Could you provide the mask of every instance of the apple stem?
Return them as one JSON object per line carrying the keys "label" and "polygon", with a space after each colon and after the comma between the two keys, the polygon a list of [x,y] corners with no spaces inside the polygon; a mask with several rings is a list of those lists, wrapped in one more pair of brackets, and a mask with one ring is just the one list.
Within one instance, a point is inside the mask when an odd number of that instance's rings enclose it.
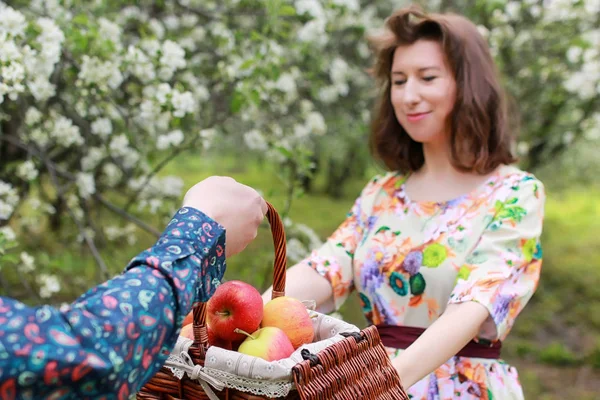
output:
{"label": "apple stem", "polygon": [[218,312],[214,312],[219,315],[225,316],[230,315],[228,314],[230,313],[226,312],[216,311]]}
{"label": "apple stem", "polygon": [[250,334],[245,331],[238,328],[235,328],[234,331],[236,333],[240,333],[245,335],[253,339],[254,340],[256,340],[256,338]]}

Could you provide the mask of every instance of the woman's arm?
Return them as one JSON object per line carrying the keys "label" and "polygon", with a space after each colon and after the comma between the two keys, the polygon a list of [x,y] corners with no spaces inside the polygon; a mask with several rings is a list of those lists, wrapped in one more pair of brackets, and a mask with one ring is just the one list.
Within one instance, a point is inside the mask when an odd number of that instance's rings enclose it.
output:
{"label": "woman's arm", "polygon": [[[322,313],[329,313],[335,310],[333,295],[333,290],[330,282],[312,268],[304,264],[297,264],[286,271],[286,285],[285,290],[286,296],[288,296],[302,300],[314,300],[316,303],[316,310]],[[272,285],[263,295],[263,300],[265,304],[271,299]]]}
{"label": "woman's arm", "polygon": [[458,304],[449,304],[444,313],[410,346],[391,362],[400,375],[403,385],[407,389],[449,360],[471,340],[476,336],[482,325],[489,315],[488,310],[481,304],[474,302],[466,302]]}
{"label": "woman's arm", "polygon": [[[372,207],[376,194],[380,192],[383,179],[377,175],[367,183],[347,214],[345,219],[327,239],[320,248],[315,249],[306,258],[287,270],[285,291],[288,296],[304,300],[315,300],[318,312],[329,313],[340,307],[354,289],[354,254],[363,238],[370,228]],[[271,299],[272,286],[263,295],[263,301],[266,302]]]}
{"label": "woman's arm", "polygon": [[91,289],[62,311],[49,306],[29,307],[12,299],[0,298],[0,399],[19,399],[24,393],[33,398],[89,398],[104,395],[125,399],[132,395],[159,370],[176,342],[183,318],[189,312],[194,301],[206,301],[213,293],[225,270],[225,231],[218,223],[199,211],[191,208],[182,208],[177,213],[157,243],[131,260],[124,273]]}

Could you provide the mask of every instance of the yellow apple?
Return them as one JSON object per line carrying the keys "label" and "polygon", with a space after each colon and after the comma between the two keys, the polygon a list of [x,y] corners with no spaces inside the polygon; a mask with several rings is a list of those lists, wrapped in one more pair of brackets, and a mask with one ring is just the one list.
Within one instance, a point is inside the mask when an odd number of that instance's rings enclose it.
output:
{"label": "yellow apple", "polygon": [[262,323],[261,321],[261,327],[277,327],[284,331],[290,340],[295,350],[303,344],[311,343],[314,337],[314,330],[312,320],[305,305],[299,300],[288,296],[282,296],[271,300],[264,306]]}

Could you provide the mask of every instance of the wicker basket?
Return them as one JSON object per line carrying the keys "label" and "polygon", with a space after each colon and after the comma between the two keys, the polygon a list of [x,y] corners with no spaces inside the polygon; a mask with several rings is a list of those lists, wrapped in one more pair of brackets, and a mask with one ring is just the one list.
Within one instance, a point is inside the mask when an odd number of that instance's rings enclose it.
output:
{"label": "wicker basket", "polygon": [[[315,354],[306,354],[305,361],[296,364],[291,371],[295,387],[284,399],[317,400],[388,400],[409,400],[397,373],[393,367],[374,326],[370,326],[359,333],[346,335],[344,339]],[[164,367],[137,393],[137,400],[162,400],[193,399],[208,400],[209,398],[199,383],[184,376],[180,381],[168,368]],[[285,295],[286,241],[281,218],[269,203],[267,217],[271,227],[275,250],[273,298]],[[201,303],[193,309],[193,322],[194,342],[188,352],[194,364],[203,366],[208,345],[208,337],[205,323],[206,317],[206,303]],[[227,388],[221,391],[213,390],[219,399],[238,400],[256,400],[268,398]]]}

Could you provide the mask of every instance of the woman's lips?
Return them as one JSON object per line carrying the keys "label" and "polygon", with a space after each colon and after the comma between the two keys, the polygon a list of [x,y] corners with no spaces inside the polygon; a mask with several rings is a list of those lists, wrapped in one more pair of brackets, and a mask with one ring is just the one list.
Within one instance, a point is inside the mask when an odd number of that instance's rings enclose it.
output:
{"label": "woman's lips", "polygon": [[417,122],[423,119],[428,115],[431,113],[429,112],[424,112],[422,113],[416,113],[406,114],[409,122]]}

